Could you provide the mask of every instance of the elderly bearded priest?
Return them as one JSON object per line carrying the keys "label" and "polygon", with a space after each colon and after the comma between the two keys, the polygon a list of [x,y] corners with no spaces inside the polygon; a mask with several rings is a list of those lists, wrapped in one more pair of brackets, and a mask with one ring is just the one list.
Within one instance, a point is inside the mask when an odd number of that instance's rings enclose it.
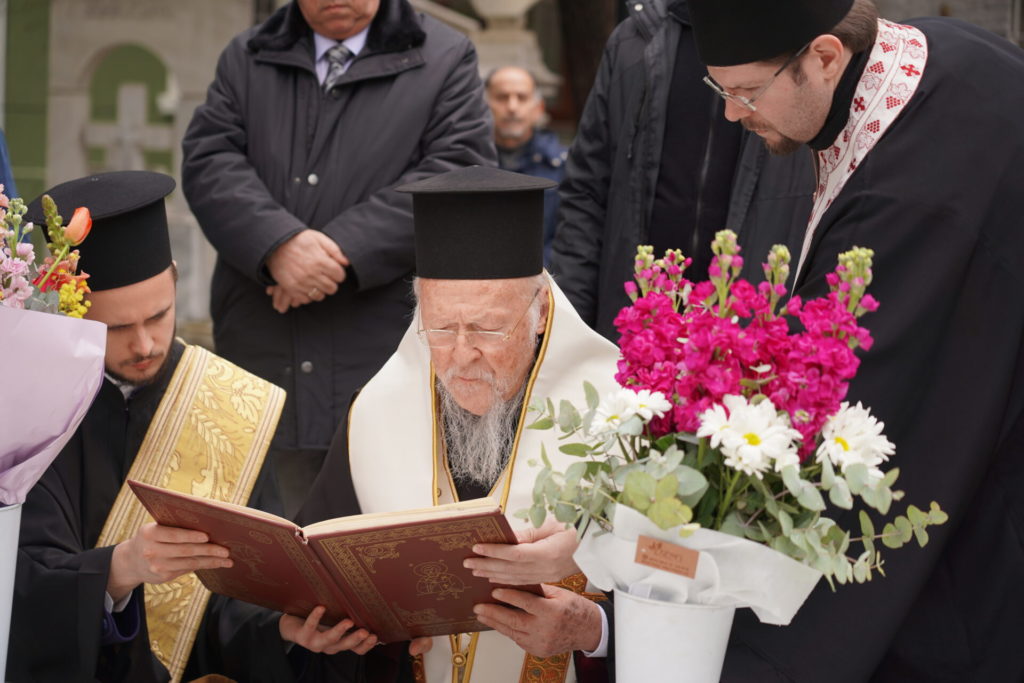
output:
{"label": "elderly bearded priest", "polygon": [[[612,388],[618,349],[587,327],[542,268],[543,191],[551,182],[495,169],[470,167],[402,187],[414,195],[419,309],[397,352],[352,402],[348,422],[340,428],[299,520],[302,524],[353,513],[395,511],[491,495],[501,501],[513,527],[525,525],[511,514],[530,505],[536,469],[526,463],[539,456],[541,441],[552,433],[524,429],[525,407],[533,397],[583,401],[582,381],[590,380],[602,393]],[[522,608],[522,631],[514,641],[497,631],[434,638],[430,651],[414,665],[428,682],[471,681],[520,681],[543,672],[545,681],[575,680],[569,651],[595,649],[599,642],[574,642],[575,634],[600,629],[601,611],[593,602],[565,588],[544,586],[544,597],[499,588],[495,597]],[[519,580],[557,581],[578,571],[569,557],[575,542],[574,533],[554,526],[520,531],[519,560],[537,569],[529,577],[517,569]],[[345,680],[341,674],[352,654],[312,657],[313,680]],[[333,629],[298,642],[330,653],[352,645],[364,632],[345,635]],[[557,443],[547,443],[547,454],[559,457]],[[376,642],[368,635],[356,651]]]}
{"label": "elderly bearded priest", "polygon": [[[88,318],[107,324],[104,382],[78,430],[29,494],[22,514],[7,681],[91,681],[144,683],[180,680],[210,595],[191,571],[231,565],[227,548],[208,543],[204,533],[146,523],[141,505],[123,482],[128,478],[242,504],[248,501],[284,401],[282,390],[199,348],[187,346],[174,338],[176,272],[171,253],[163,198],[174,189],[174,179],[159,173],[128,171],[95,175],[63,183],[48,192],[64,211],[87,205],[95,219],[89,237],[79,248],[91,290]],[[40,199],[30,205],[26,218],[42,224]]]}

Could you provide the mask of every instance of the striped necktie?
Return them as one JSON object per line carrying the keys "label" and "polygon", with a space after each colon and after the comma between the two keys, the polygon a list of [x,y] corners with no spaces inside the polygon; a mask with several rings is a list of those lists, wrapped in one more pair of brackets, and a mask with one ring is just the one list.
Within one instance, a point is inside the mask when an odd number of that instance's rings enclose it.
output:
{"label": "striped necktie", "polygon": [[352,52],[342,43],[337,43],[325,53],[328,63],[328,70],[323,85],[324,92],[329,92],[334,87],[344,74],[344,66],[352,56]]}

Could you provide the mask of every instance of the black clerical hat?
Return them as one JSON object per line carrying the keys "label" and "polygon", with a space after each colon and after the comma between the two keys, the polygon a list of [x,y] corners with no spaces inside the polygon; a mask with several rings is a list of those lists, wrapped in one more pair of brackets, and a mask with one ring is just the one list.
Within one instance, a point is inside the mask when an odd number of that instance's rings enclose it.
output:
{"label": "black clerical hat", "polygon": [[[145,171],[119,171],[90,176],[62,183],[44,193],[52,196],[66,225],[76,208],[84,206],[89,209],[93,223],[91,232],[77,248],[81,256],[79,267],[81,271],[89,274],[88,285],[92,291],[112,289],[143,281],[166,270],[172,262],[164,199],[176,187],[173,178],[163,174]],[[41,228],[45,226],[40,196],[29,205],[25,218]]]}
{"label": "black clerical hat", "polygon": [[543,268],[543,191],[557,185],[554,181],[487,167],[474,166],[453,171],[401,186],[396,190],[413,194],[417,275],[425,278],[448,279],[499,279],[525,277],[541,273]]}
{"label": "black clerical hat", "polygon": [[819,35],[828,33],[845,17],[853,4],[853,0],[689,0],[688,5],[699,55],[704,64],[710,66],[731,66],[773,59],[787,53],[795,52]]}

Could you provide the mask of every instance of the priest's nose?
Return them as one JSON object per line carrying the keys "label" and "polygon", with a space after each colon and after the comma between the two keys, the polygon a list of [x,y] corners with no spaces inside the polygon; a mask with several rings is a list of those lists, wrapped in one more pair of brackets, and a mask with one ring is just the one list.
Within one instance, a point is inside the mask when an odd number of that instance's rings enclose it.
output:
{"label": "priest's nose", "polygon": [[136,355],[140,357],[148,357],[153,350],[154,346],[154,342],[152,334],[146,328],[144,325],[139,325],[133,331],[133,338],[131,344],[131,351]]}

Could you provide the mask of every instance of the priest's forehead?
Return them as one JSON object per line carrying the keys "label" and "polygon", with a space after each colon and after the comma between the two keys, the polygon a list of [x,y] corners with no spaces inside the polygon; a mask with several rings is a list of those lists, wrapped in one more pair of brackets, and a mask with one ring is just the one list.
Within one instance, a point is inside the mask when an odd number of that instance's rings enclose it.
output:
{"label": "priest's forehead", "polygon": [[501,323],[503,318],[520,313],[533,297],[542,282],[539,276],[523,278],[482,280],[417,278],[415,288],[421,314],[425,323],[476,322],[491,321]]}

